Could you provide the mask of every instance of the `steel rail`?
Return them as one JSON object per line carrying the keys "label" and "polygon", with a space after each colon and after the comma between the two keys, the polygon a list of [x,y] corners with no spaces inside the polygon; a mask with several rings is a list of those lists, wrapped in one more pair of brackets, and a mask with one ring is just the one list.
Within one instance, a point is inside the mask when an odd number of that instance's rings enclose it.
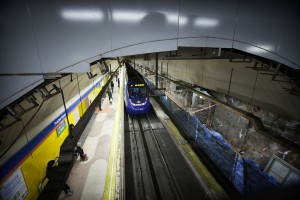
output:
{"label": "steel rail", "polygon": [[175,195],[177,198],[175,199],[182,199],[182,195],[178,186],[177,185],[174,177],[170,171],[170,168],[167,163],[165,157],[159,144],[156,136],[155,135],[154,130],[152,128],[151,124],[152,124],[150,119],[148,114],[147,116],[146,116],[149,123],[149,126],[150,132],[155,142],[159,155],[160,158],[163,164],[166,174],[170,181],[169,182],[171,188],[175,194]]}

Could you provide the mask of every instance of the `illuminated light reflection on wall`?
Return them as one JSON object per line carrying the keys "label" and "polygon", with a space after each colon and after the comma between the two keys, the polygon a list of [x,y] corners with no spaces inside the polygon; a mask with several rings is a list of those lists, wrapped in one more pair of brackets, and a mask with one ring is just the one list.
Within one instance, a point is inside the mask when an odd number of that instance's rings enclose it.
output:
{"label": "illuminated light reflection on wall", "polygon": [[[168,23],[171,24],[176,24],[177,26],[178,22],[178,13],[162,12],[165,13],[167,20]],[[188,18],[185,16],[181,16],[180,15],[179,20],[180,25],[186,25],[188,21]]]}
{"label": "illuminated light reflection on wall", "polygon": [[182,16],[179,17],[178,14],[179,16],[178,12],[174,12],[166,11],[160,10],[162,11],[157,11],[165,15],[168,24],[173,24],[177,25],[178,23],[178,19],[179,21],[179,22],[182,26],[183,25],[187,24],[188,19],[186,18],[188,17]]}
{"label": "illuminated light reflection on wall", "polygon": [[215,19],[209,18],[196,18],[194,22],[194,26],[199,27],[215,27],[219,25],[219,21]]}
{"label": "illuminated light reflection on wall", "polygon": [[140,21],[145,17],[147,13],[143,11],[121,11],[117,10],[112,12],[112,17],[113,21],[120,22],[130,22],[135,23]]}
{"label": "illuminated light reflection on wall", "polygon": [[264,45],[257,45],[257,47],[255,46],[251,46],[246,49],[246,51],[253,53],[265,53],[267,51],[273,51],[274,48],[270,46]]}
{"label": "illuminated light reflection on wall", "polygon": [[174,13],[165,13],[167,20],[168,23],[171,24],[177,24],[178,22],[178,14]]}
{"label": "illuminated light reflection on wall", "polygon": [[179,20],[179,24],[182,25],[186,25],[188,22],[188,18],[185,16],[180,16]]}
{"label": "illuminated light reflection on wall", "polygon": [[98,10],[92,10],[88,9],[84,10],[77,10],[74,9],[70,10],[63,10],[61,13],[62,17],[67,20],[76,21],[82,21],[95,22],[102,21],[104,17],[102,11]]}

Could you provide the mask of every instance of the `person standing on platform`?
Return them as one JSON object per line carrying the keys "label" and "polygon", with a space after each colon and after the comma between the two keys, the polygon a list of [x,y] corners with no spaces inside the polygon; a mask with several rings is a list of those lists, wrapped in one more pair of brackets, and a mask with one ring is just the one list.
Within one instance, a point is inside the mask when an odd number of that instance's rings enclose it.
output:
{"label": "person standing on platform", "polygon": [[102,97],[101,97],[98,105],[99,109],[99,111],[102,111],[101,105],[102,103]]}
{"label": "person standing on platform", "polygon": [[74,129],[75,128],[74,124],[70,124],[69,127],[69,134],[71,139],[74,138],[73,128]]}
{"label": "person standing on platform", "polygon": [[114,85],[113,81],[111,81],[111,88],[113,94]]}
{"label": "person standing on platform", "polygon": [[112,99],[113,101],[112,94],[112,93],[110,89],[108,88],[107,92],[109,99],[110,104],[112,104]]}
{"label": "person standing on platform", "polygon": [[[57,164],[58,158],[55,160],[50,160],[47,165],[46,177],[51,181],[51,180],[54,181],[62,181],[61,175],[59,174],[60,172],[58,171]],[[67,184],[65,182],[63,189],[64,192],[66,196],[69,196],[73,194],[73,192]]]}
{"label": "person standing on platform", "polygon": [[118,87],[120,87],[120,83],[119,76],[117,79]]}

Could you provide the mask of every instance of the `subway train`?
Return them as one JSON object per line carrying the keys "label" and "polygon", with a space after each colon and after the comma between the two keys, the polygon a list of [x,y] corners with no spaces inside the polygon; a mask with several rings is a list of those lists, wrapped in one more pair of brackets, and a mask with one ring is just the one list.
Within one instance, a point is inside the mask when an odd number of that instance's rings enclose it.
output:
{"label": "subway train", "polygon": [[140,73],[133,69],[129,62],[125,62],[126,71],[125,88],[126,92],[125,97],[125,104],[127,113],[131,115],[144,114],[148,113],[150,109],[150,101],[148,96],[148,92],[147,88],[146,83],[143,77]]}

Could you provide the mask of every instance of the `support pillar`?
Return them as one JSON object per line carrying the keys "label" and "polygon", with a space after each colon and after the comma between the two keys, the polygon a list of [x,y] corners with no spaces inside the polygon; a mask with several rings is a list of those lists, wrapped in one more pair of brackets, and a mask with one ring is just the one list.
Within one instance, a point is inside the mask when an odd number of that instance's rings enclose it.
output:
{"label": "support pillar", "polygon": [[155,77],[155,88],[158,88],[158,53],[156,53],[156,64]]}

